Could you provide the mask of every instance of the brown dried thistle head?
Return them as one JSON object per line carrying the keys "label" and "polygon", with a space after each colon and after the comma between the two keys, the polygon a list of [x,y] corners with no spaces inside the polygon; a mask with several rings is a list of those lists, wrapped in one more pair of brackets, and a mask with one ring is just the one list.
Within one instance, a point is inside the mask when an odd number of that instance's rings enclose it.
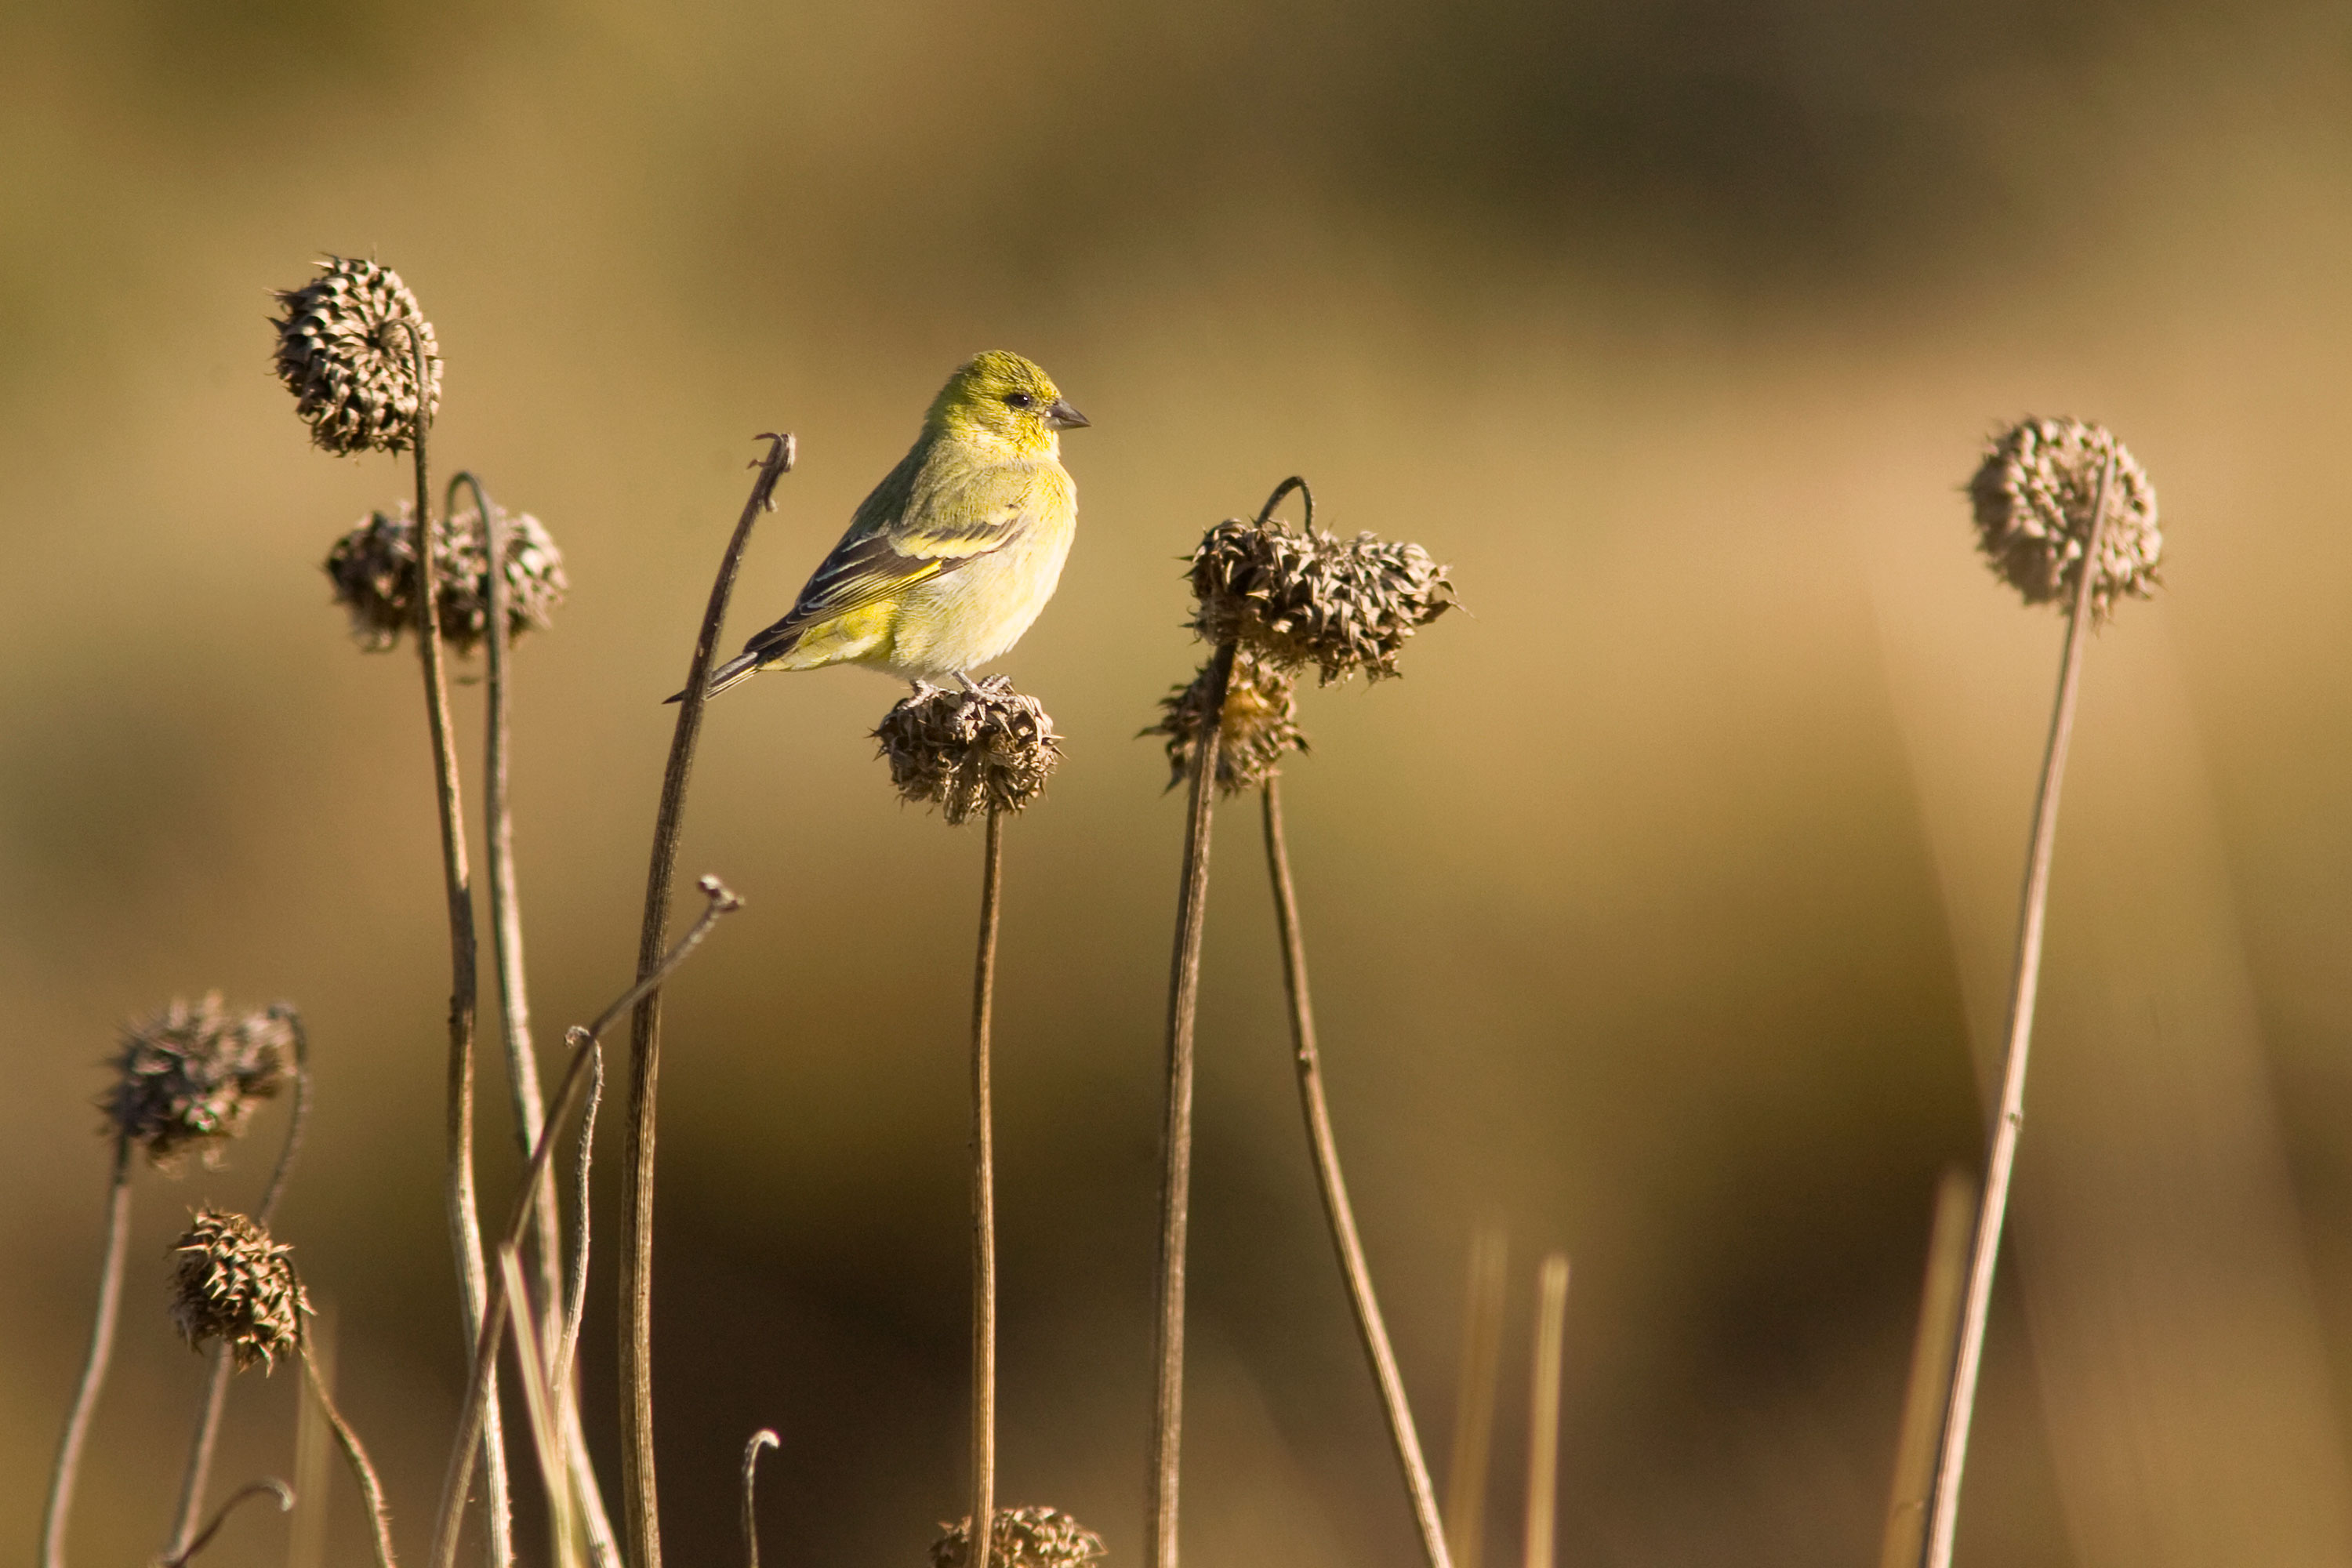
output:
{"label": "brown dried thistle head", "polygon": [[[354,637],[371,652],[390,649],[415,623],[416,551],[413,509],[404,501],[392,511],[377,510],[337,542],[324,563],[337,602],[348,608]],[[435,565],[442,639],[461,654],[469,653],[486,635],[488,623],[488,555],[478,510],[470,507],[454,513],[437,532]],[[528,513],[511,513],[491,503],[504,535],[509,636],[548,627],[569,586],[561,552],[539,520]]]}
{"label": "brown dried thistle head", "polygon": [[[1069,1515],[1048,1506],[1000,1509],[994,1516],[991,1540],[991,1562],[1005,1568],[1085,1568],[1104,1559],[1107,1551],[1101,1539]],[[943,1523],[929,1552],[932,1568],[964,1568],[970,1558],[971,1520],[969,1516],[952,1524]]]}
{"label": "brown dried thistle head", "polygon": [[299,1348],[303,1319],[311,1310],[289,1258],[290,1247],[274,1243],[265,1228],[244,1215],[204,1209],[197,1212],[191,1226],[173,1247],[176,1259],[171,1308],[175,1323],[194,1349],[215,1338],[225,1340],[240,1372],[257,1362],[270,1369],[277,1355]]}
{"label": "brown dried thistle head", "polygon": [[1193,628],[1213,644],[1233,641],[1288,671],[1317,665],[1325,684],[1360,670],[1371,681],[1396,675],[1396,655],[1413,632],[1452,607],[1452,588],[1444,569],[1418,544],[1384,542],[1367,532],[1345,541],[1313,526],[1311,507],[1307,525],[1297,531],[1279,520],[1227,519],[1208,531],[1191,559],[1190,580],[1199,604]]}
{"label": "brown dried thistle head", "polygon": [[208,1163],[217,1158],[222,1144],[243,1132],[255,1101],[274,1097],[294,1072],[294,1037],[289,1016],[279,1007],[229,1017],[216,991],[192,1005],[179,998],[144,1020],[124,1027],[121,1051],[111,1061],[117,1079],[96,1101],[106,1118],[103,1130],[143,1149],[152,1163],[165,1166],[192,1148],[202,1150]]}
{"label": "brown dried thistle head", "polygon": [[[1215,780],[1220,793],[1228,796],[1255,787],[1279,773],[1279,763],[1288,752],[1307,753],[1309,744],[1297,725],[1294,677],[1246,648],[1237,648],[1222,711]],[[1206,665],[1190,684],[1175,688],[1161,700],[1162,719],[1140,734],[1164,736],[1172,789],[1189,778],[1205,708],[1211,668]]]}
{"label": "brown dried thistle head", "polygon": [[1061,756],[1059,738],[1037,700],[1015,692],[1008,678],[999,676],[962,692],[926,687],[892,708],[874,734],[901,798],[908,803],[937,802],[950,825],[960,825],[978,810],[1020,811],[1038,799]]}
{"label": "brown dried thistle head", "polygon": [[[276,320],[276,374],[298,399],[297,414],[310,426],[314,445],[338,456],[370,450],[398,452],[413,447],[421,415],[426,424],[437,409],[442,368],[435,336],[415,299],[395,272],[373,261],[330,257],[320,263],[320,275],[301,289],[277,292],[284,314]],[[412,325],[422,338],[427,381],[421,398],[409,332],[402,323]]]}
{"label": "brown dried thistle head", "polygon": [[2082,567],[2095,523],[2093,513],[2104,468],[2114,460],[2092,594],[2095,624],[2105,622],[2121,596],[2149,597],[2157,585],[2162,544],[2152,483],[2126,448],[2105,427],[2068,418],[2029,418],[1992,437],[1969,487],[1981,552],[1996,574],[2019,590],[2029,605],[2055,602],[2071,605],[2080,587]]}

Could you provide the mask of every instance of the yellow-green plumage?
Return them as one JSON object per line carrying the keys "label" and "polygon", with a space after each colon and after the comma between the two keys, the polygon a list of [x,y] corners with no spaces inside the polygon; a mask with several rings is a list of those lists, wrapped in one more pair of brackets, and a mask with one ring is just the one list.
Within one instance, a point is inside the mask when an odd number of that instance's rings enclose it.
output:
{"label": "yellow-green plumage", "polygon": [[935,399],[914,447],[858,508],[844,537],[808,581],[791,613],[751,639],[742,654],[712,672],[712,695],[763,668],[807,669],[845,663],[866,665],[914,682],[943,683],[1000,658],[1026,632],[1055,588],[1076,528],[1076,486],[1058,460],[1059,430],[1088,423],[1066,404],[1043,370],[1019,354],[992,350],[959,367]]}

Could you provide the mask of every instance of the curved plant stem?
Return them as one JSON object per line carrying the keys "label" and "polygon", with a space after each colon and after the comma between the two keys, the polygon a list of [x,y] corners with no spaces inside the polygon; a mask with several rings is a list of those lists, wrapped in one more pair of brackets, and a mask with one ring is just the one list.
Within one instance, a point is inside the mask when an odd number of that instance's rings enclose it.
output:
{"label": "curved plant stem", "polygon": [[1507,1291],[1507,1237],[1499,1226],[1482,1226],[1474,1236],[1465,1297],[1459,1377],[1443,1518],[1447,1521],[1446,1540],[1456,1568],[1480,1568]]}
{"label": "curved plant stem", "polygon": [[[460,1279],[468,1350],[480,1339],[489,1284],[479,1224],[473,1160],[475,1027],[478,1003],[477,943],[457,765],[441,640],[436,551],[439,534],[431,507],[426,435],[429,422],[420,392],[420,408],[411,438],[415,486],[416,630],[435,772],[447,917],[451,941],[452,992],[448,1017],[446,1144],[447,1217]],[[493,1568],[505,1568],[512,1562],[510,1499],[501,1426],[493,1390],[485,1450],[488,1554]],[[409,338],[417,386],[428,387],[424,341],[412,324],[402,321]]]}
{"label": "curved plant stem", "polygon": [[971,1541],[969,1568],[990,1568],[995,1506],[996,1265],[991,1069],[992,993],[1000,920],[1003,810],[992,805],[987,814],[981,911],[975,972],[971,1058],[973,1275],[972,1279]]}
{"label": "curved plant stem", "polygon": [[[623,1206],[626,1239],[620,1260],[620,1396],[625,1530],[633,1568],[660,1568],[661,1554],[652,1412],[651,1290],[656,1107],[660,1037],[659,995],[649,991],[633,1016],[628,1103],[624,1130]],[[744,551],[758,516],[773,508],[772,489],[793,462],[795,445],[790,434],[761,436],[771,443],[719,568],[698,637],[667,760],[651,851],[638,962],[641,981],[661,965],[687,790],[709,692],[709,671]]]}
{"label": "curved plant stem", "polygon": [[161,1562],[160,1568],[181,1568],[207,1546],[241,1503],[255,1497],[270,1496],[277,1500],[281,1513],[290,1511],[295,1505],[295,1495],[285,1483],[273,1478],[263,1478],[246,1485],[226,1500],[204,1528],[182,1549]]}
{"label": "curved plant stem", "polygon": [[1331,1238],[1345,1281],[1360,1338],[1381,1397],[1393,1447],[1430,1568],[1450,1568],[1449,1551],[1430,1476],[1363,1252],[1338,1153],[1323,1084],[1294,883],[1286,856],[1278,779],[1269,776],[1262,786],[1264,837],[1276,905],[1300,1101]]}
{"label": "curved plant stem", "polygon": [[747,1444],[741,1467],[741,1521],[748,1568],[759,1568],[759,1543],[755,1499],[755,1483],[758,1458],[762,1448],[777,1448],[781,1447],[779,1436],[772,1429],[762,1429],[753,1435]]}
{"label": "curved plant stem", "polygon": [[44,1568],[66,1568],[65,1537],[82,1452],[98,1398],[109,1369],[119,1308],[128,1235],[128,1220],[131,1191],[131,1142],[120,1133],[115,1140],[104,1233],[100,1286],[85,1363],[55,1460],[44,1521],[41,1560]]}
{"label": "curved plant stem", "polygon": [[[1158,1267],[1160,1312],[1155,1327],[1156,1392],[1149,1456],[1150,1480],[1146,1520],[1147,1550],[1152,1568],[1175,1568],[1178,1562],[1186,1246],[1188,1231],[1194,1036],[1215,782],[1223,711],[1234,658],[1234,644],[1219,644],[1212,659],[1189,786],[1188,823],[1172,961],[1167,1037],[1168,1089],[1163,1141],[1160,1244]],[[974,1534],[991,1525],[974,1520]]]}
{"label": "curved plant stem", "polygon": [[[181,1495],[163,1561],[173,1564],[193,1555],[200,1548],[195,1539],[198,1515],[207,1484],[228,1388],[236,1370],[230,1345],[225,1341],[215,1349],[184,1478]],[[284,1192],[301,1142],[311,1096],[306,1034],[298,1012],[288,1003],[272,1005],[270,1016],[288,1025],[294,1050],[294,1092],[285,1140],[254,1218],[267,1230]]]}
{"label": "curved plant stem", "polygon": [[396,1559],[391,1538],[389,1514],[382,1485],[360,1439],[340,1412],[317,1365],[306,1336],[300,1349],[308,1385],[336,1439],[361,1489],[368,1510],[378,1568],[396,1568]]}
{"label": "curved plant stem", "polygon": [[1958,1500],[1990,1307],[1995,1268],[2023,1118],[2023,1103],[2061,787],[2077,702],[2081,670],[2093,626],[2099,554],[2115,464],[2112,456],[2103,467],[2066,638],[2045,762],[2039,789],[2023,894],[2001,1097],[1990,1134],[1983,1191],[1973,1237],[1967,1290],[1933,1492],[1924,1561],[1929,1568],[1949,1568],[1956,1539]]}
{"label": "curved plant stem", "polygon": [[1570,1268],[1565,1256],[1555,1253],[1546,1258],[1539,1271],[1538,1318],[1530,1381],[1528,1467],[1523,1549],[1524,1568],[1553,1568],[1557,1499],[1558,1446],[1563,1331]]}
{"label": "curved plant stem", "polygon": [[[647,976],[637,981],[589,1026],[567,1032],[574,1054],[549,1104],[547,1120],[517,1193],[500,1244],[518,1247],[529,1228],[537,1188],[547,1180],[555,1143],[554,1133],[580,1099],[602,1054],[599,1043],[604,1033],[644,997],[655,993],[723,916],[741,907],[741,901],[713,877],[705,876],[698,883],[709,901],[702,914]],[[446,1468],[431,1556],[432,1568],[449,1568],[455,1559],[463,1509],[465,1484],[477,1446],[485,1436],[509,1301],[502,1274],[493,1278],[482,1334],[476,1346],[469,1382]]]}

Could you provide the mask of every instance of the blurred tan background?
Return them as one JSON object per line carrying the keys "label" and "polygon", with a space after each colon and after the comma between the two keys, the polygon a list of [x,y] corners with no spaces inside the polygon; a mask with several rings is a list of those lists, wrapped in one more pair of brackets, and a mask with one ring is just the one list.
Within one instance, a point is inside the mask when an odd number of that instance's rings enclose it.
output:
{"label": "blurred tan background", "polygon": [[[1495,1218],[1515,1244],[1509,1379],[1523,1379],[1535,1257],[1574,1257],[1561,1484],[1562,1564],[1867,1564],[1874,1559],[1935,1173],[1978,1157],[1977,1059],[1997,1036],[2034,771],[2062,624],[2021,608],[1973,560],[1958,489],[1994,422],[2032,411],[2112,425],[2152,471],[2168,536],[2168,588],[2098,640],[2067,795],[2015,1243],[2004,1264],[1962,1559],[2020,1568],[2352,1563],[2352,26],[2341,6],[1752,1],[1358,7],[17,3],[0,12],[0,992],[8,1003],[0,1534],[28,1555],[85,1331],[105,1168],[90,1100],[117,1025],[179,993],[297,1000],[312,1022],[320,1090],[281,1226],[340,1333],[347,1406],[387,1468],[402,1540],[421,1551],[461,1372],[438,1178],[445,947],[412,658],[362,655],[317,568],[349,524],[404,492],[393,461],[313,454],[268,370],[268,289],[299,284],[320,252],[373,255],[403,272],[447,357],[435,459],[538,515],[567,551],[573,596],[520,653],[516,774],[536,1006],[544,1037],[592,1014],[626,980],[667,715],[754,432],[789,428],[803,464],[756,538],[731,637],[783,607],[947,371],[1002,344],[1047,364],[1096,427],[1068,440],[1085,525],[1058,600],[1005,666],[1069,737],[1050,800],[1011,830],[999,1022],[1006,1499],[1076,1510],[1136,1562],[1148,1372],[1160,1023],[1181,803],[1131,738],[1194,658],[1176,559],[1294,470],[1314,482],[1326,520],[1424,541],[1473,613],[1447,617],[1409,652],[1408,679],[1310,694],[1288,800],[1342,1150],[1423,1431],[1443,1469],[1467,1244]],[[895,805],[866,733],[896,693],[862,672],[770,679],[713,710],[681,870],[720,872],[751,900],[676,985],[664,1090],[657,1352],[663,1487],[673,1561],[728,1560],[745,1436],[782,1433],[762,1496],[781,1563],[920,1563],[934,1521],[962,1511],[964,1046],[978,837]],[[1328,1256],[1287,1070],[1271,921],[1246,811],[1223,819],[1202,1024],[1185,1526],[1192,1560],[1402,1568],[1417,1560]],[[163,1248],[197,1200],[250,1204],[281,1111],[232,1161],[175,1181],[142,1174],[126,1321],[75,1524],[80,1563],[144,1561],[157,1549],[202,1368],[160,1310]],[[220,1482],[290,1466],[293,1384],[240,1381]],[[612,1456],[610,1273],[600,1275],[584,1362],[601,1453]],[[1488,1562],[1516,1561],[1520,1394],[1507,1396]],[[286,1525],[241,1519],[209,1554],[222,1566],[284,1561]],[[484,1133],[493,1194],[512,1179],[498,1116]],[[365,1550],[339,1477],[338,1560]]]}

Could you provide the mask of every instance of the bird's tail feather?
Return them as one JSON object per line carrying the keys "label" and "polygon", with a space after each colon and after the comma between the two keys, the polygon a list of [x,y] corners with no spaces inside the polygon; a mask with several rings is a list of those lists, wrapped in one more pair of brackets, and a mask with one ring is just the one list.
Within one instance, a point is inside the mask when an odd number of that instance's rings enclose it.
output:
{"label": "bird's tail feather", "polygon": [[[710,671],[707,698],[713,698],[754,674],[765,660],[764,654],[746,651]],[[682,690],[665,700],[666,703],[673,704],[681,702],[686,693]]]}

